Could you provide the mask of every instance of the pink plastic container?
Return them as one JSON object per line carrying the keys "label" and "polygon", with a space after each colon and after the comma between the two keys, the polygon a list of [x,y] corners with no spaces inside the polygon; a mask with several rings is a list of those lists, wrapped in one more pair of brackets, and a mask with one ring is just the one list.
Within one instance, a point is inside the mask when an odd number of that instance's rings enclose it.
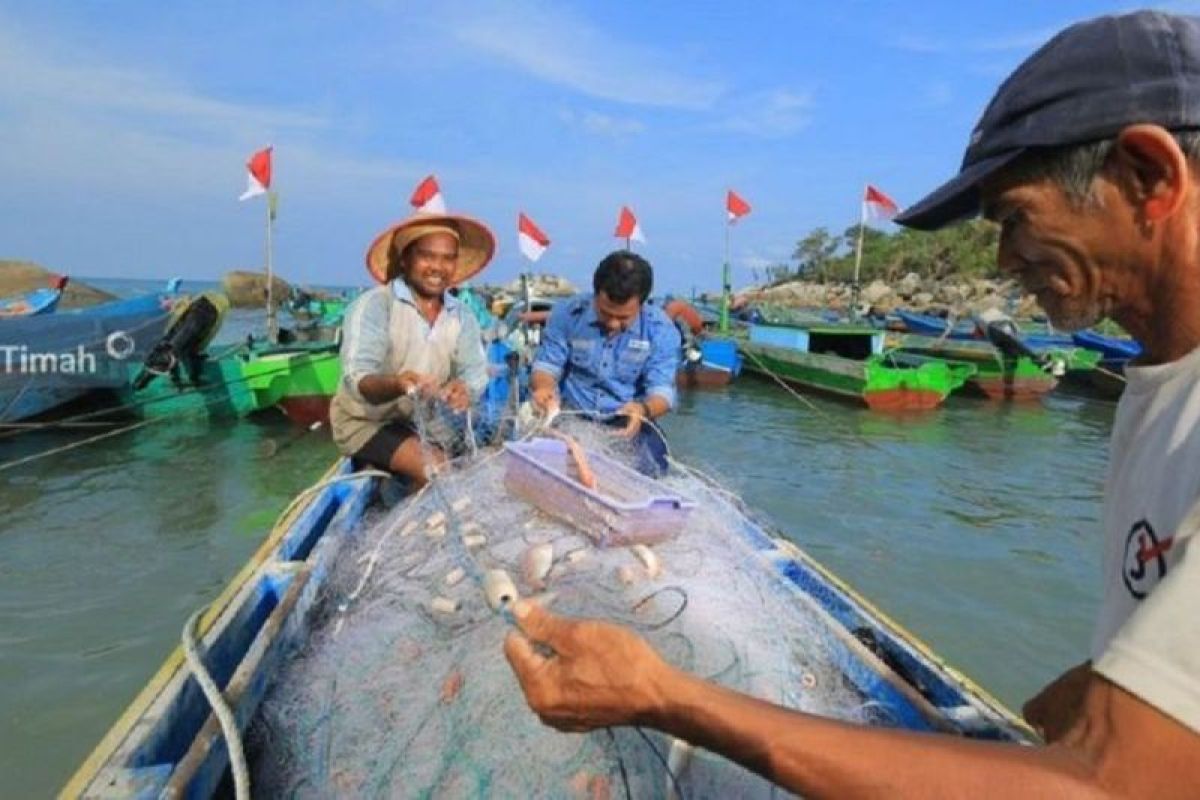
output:
{"label": "pink plastic container", "polygon": [[582,530],[600,546],[622,546],[639,543],[650,544],[671,538],[682,530],[696,503],[665,490],[660,483],[602,454],[588,453],[589,464],[597,480],[596,490],[585,488],[574,476],[574,468],[565,443],[559,439],[537,438],[530,441],[505,444],[505,484],[509,491],[546,513],[561,519]]}

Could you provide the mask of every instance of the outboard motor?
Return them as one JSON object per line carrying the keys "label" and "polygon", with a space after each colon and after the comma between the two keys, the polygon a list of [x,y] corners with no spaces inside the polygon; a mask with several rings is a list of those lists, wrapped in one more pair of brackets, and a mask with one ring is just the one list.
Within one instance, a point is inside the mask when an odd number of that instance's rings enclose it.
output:
{"label": "outboard motor", "polygon": [[1001,353],[1010,358],[1028,357],[1046,371],[1060,378],[1065,372],[1065,365],[1061,360],[1035,350],[1026,343],[1012,318],[997,309],[988,309],[976,316],[976,323],[986,337]]}
{"label": "outboard motor", "polygon": [[184,388],[180,376],[180,365],[185,368],[191,385],[201,384],[201,370],[205,357],[204,349],[216,333],[229,306],[228,301],[223,294],[208,292],[180,304],[174,312],[175,319],[169,326],[163,338],[153,347],[143,363],[143,368],[132,385],[135,391],[144,388],[157,376],[169,375],[175,387]]}

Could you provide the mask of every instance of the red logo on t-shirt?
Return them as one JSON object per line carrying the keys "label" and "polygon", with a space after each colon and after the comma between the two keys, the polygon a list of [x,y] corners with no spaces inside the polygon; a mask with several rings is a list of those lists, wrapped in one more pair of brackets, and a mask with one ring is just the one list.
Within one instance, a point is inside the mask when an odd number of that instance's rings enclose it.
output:
{"label": "red logo on t-shirt", "polygon": [[1144,518],[1132,526],[1126,541],[1122,573],[1123,582],[1133,597],[1138,600],[1144,599],[1158,582],[1165,576],[1167,569],[1165,555],[1170,549],[1173,543],[1173,536],[1160,541],[1152,527]]}

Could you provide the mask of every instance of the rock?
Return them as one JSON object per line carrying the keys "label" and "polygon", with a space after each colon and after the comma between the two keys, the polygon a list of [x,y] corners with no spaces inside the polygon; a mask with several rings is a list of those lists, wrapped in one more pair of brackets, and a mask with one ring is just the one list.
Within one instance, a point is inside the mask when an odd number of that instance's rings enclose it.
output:
{"label": "rock", "polygon": [[912,307],[916,310],[920,310],[928,308],[934,301],[934,295],[926,291],[921,291],[913,295],[911,302]]}
{"label": "rock", "polygon": [[1015,317],[1020,318],[1029,318],[1042,314],[1041,309],[1037,302],[1036,295],[1028,294],[1022,297],[1017,306]]}
{"label": "rock", "polygon": [[[530,291],[534,297],[569,297],[578,293],[577,288],[567,279],[555,275],[545,274],[536,274],[530,278]],[[521,297],[523,290],[522,280],[518,277],[503,287],[503,291],[515,297]]]}
{"label": "rock", "polygon": [[861,299],[865,302],[871,305],[878,305],[885,298],[889,297],[894,294],[892,288],[880,280],[874,280],[861,290]]}
{"label": "rock", "polygon": [[[11,261],[0,260],[0,297],[6,297],[41,288],[47,288],[59,274],[29,262]],[[59,310],[89,306],[115,299],[114,295],[83,283],[70,280],[58,305]]]}
{"label": "rock", "polygon": [[905,275],[899,282],[896,288],[899,293],[911,295],[919,291],[922,283],[921,277],[917,273],[911,272]]}
{"label": "rock", "polygon": [[[249,271],[235,270],[226,273],[222,278],[221,288],[228,297],[232,306],[238,308],[251,308],[266,307],[266,278],[265,273]],[[291,286],[283,279],[277,275],[272,275],[272,303],[277,307],[287,299],[291,292]]]}
{"label": "rock", "polygon": [[905,304],[900,296],[895,294],[890,294],[871,304],[872,309],[877,313],[886,314],[905,306]]}

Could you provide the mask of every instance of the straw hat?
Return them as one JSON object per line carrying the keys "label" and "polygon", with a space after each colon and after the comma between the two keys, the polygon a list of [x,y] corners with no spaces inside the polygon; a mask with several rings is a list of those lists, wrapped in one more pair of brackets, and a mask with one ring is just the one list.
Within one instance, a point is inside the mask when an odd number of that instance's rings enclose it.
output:
{"label": "straw hat", "polygon": [[376,281],[384,283],[399,275],[400,255],[409,244],[426,235],[442,232],[449,233],[458,240],[458,263],[456,272],[449,282],[451,286],[461,284],[480,272],[492,258],[495,250],[495,238],[487,226],[476,220],[461,215],[418,213],[387,228],[372,242],[366,254],[366,267]]}

